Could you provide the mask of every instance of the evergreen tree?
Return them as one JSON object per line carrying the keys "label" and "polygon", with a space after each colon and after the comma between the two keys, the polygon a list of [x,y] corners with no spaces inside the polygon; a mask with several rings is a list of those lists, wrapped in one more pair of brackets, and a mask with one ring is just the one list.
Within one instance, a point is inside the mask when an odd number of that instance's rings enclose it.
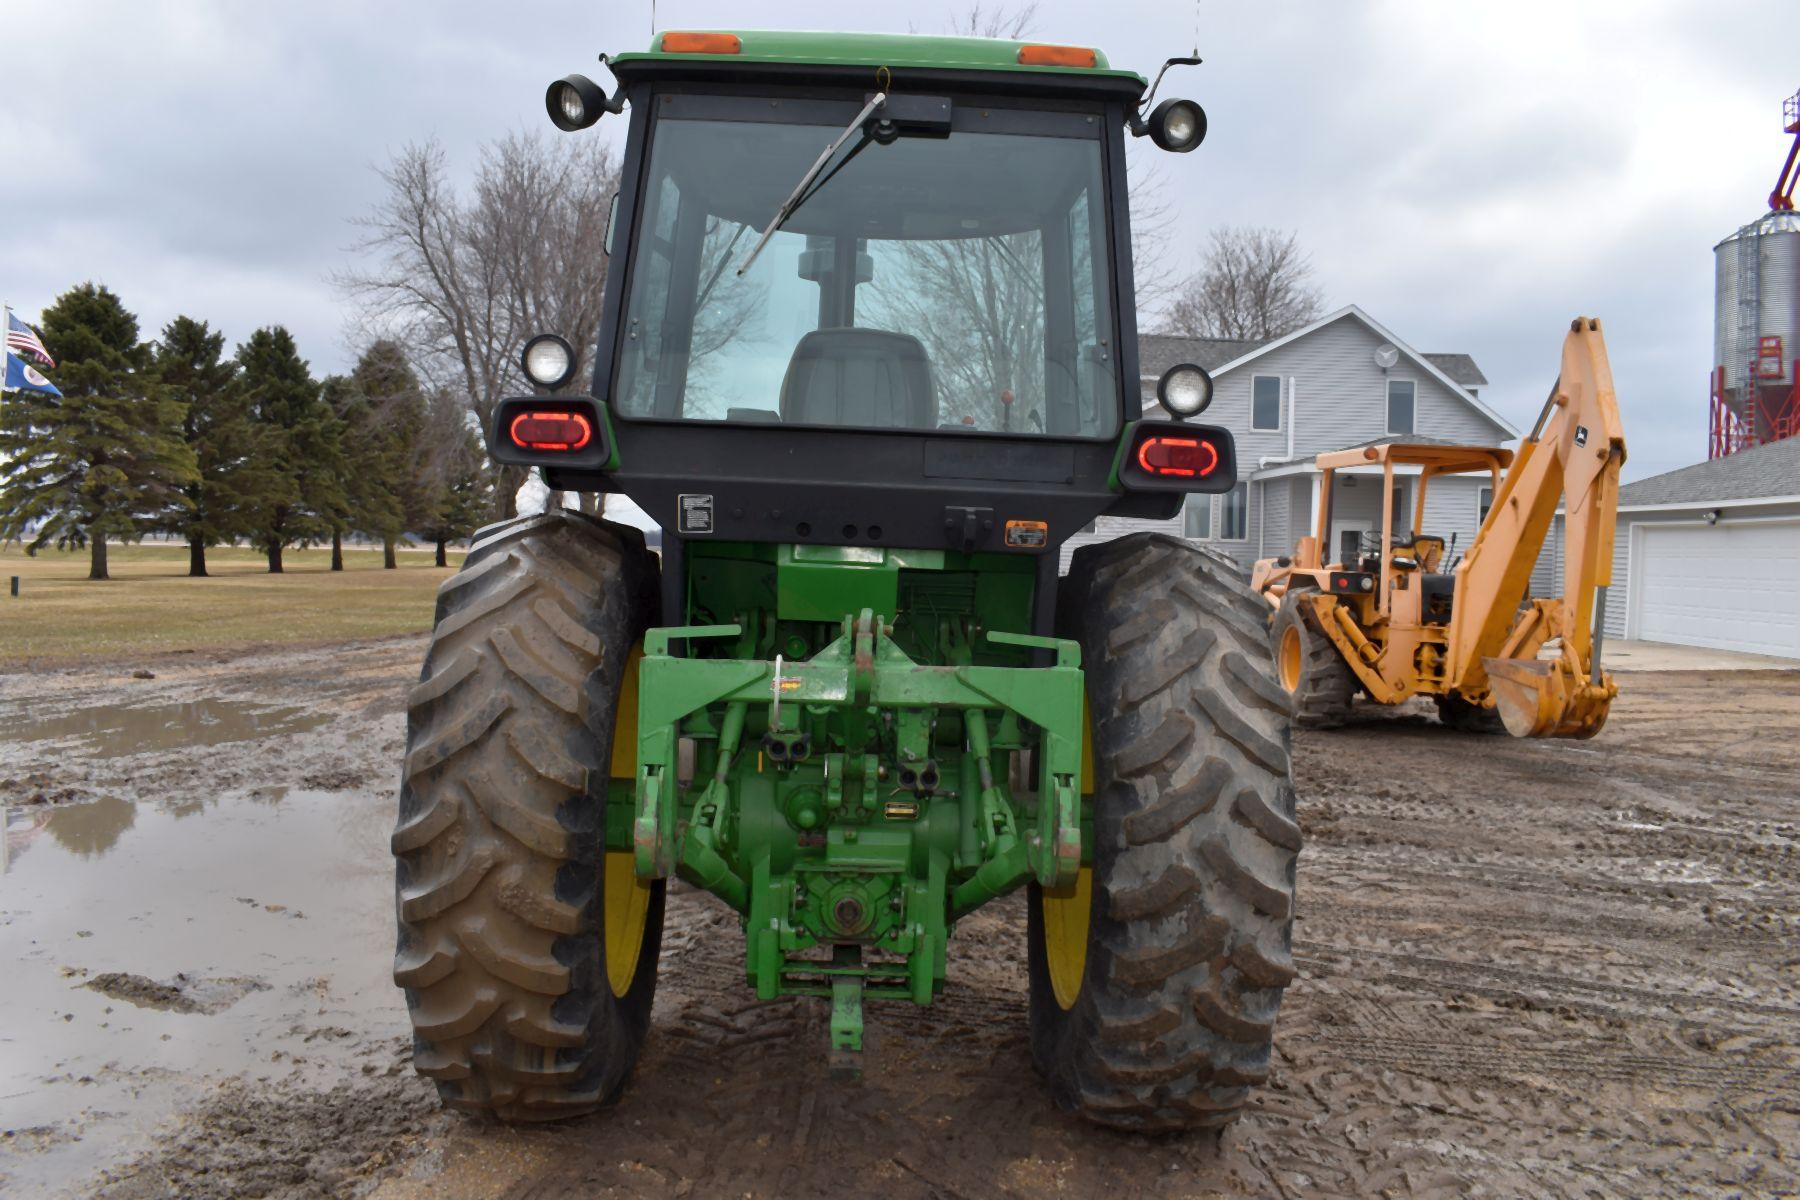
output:
{"label": "evergreen tree", "polygon": [[436,566],[447,566],[447,542],[467,536],[487,521],[493,509],[493,478],[488,468],[482,440],[470,422],[466,402],[448,391],[439,389],[427,400],[427,424],[433,445],[431,460],[437,484],[435,491],[437,503],[429,519],[417,527],[420,533],[434,542]]}
{"label": "evergreen tree", "polygon": [[59,548],[90,547],[90,580],[108,580],[107,538],[130,539],[170,521],[171,514],[189,503],[182,490],[196,479],[194,458],[181,436],[182,406],[149,372],[149,348],[138,341],[138,321],[109,289],[89,282],[70,289],[42,314],[41,333],[58,366],[54,374],[61,398],[34,391],[13,392],[0,407],[0,460],[8,464],[0,486],[0,539],[30,536],[29,553],[53,543]]}
{"label": "evergreen tree", "polygon": [[401,347],[393,341],[378,340],[363,353],[354,370],[350,382],[361,403],[360,423],[350,435],[369,465],[364,491],[371,493],[362,509],[360,528],[383,541],[385,569],[397,567],[396,546],[407,530],[417,528],[430,519],[439,505],[426,439],[426,405],[424,392]]}
{"label": "evergreen tree", "polygon": [[267,555],[270,573],[283,572],[282,552],[288,545],[309,545],[327,539],[349,505],[343,488],[342,425],[328,406],[288,331],[278,325],[258,330],[237,350],[240,380],[251,419],[261,433],[261,448],[272,477],[267,488],[260,491],[250,516],[253,540]]}
{"label": "evergreen tree", "polygon": [[345,533],[364,532],[396,520],[389,512],[392,499],[389,489],[382,484],[383,461],[382,448],[367,438],[369,403],[352,378],[335,374],[322,382],[322,396],[341,429],[339,464],[344,505],[331,524],[331,571],[344,570],[342,545]]}
{"label": "evergreen tree", "polygon": [[207,576],[205,549],[253,532],[250,518],[267,492],[277,483],[260,447],[259,431],[250,419],[247,401],[238,383],[236,364],[224,357],[224,335],[211,330],[206,323],[181,315],[166,326],[153,352],[156,378],[183,407],[182,437],[195,459],[198,474],[183,489],[189,504],[167,527],[187,540],[190,549],[189,576]]}

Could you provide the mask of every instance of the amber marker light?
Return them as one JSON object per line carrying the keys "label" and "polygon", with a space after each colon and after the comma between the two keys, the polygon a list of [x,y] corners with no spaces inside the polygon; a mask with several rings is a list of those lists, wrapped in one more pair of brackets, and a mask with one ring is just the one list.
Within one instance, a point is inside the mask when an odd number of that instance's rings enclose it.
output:
{"label": "amber marker light", "polygon": [[707,54],[723,54],[733,55],[741,53],[741,39],[735,34],[711,32],[670,32],[663,35],[661,50],[666,53]]}
{"label": "amber marker light", "polygon": [[1042,44],[1030,44],[1021,47],[1018,53],[1018,62],[1022,65],[1082,68],[1094,68],[1097,64],[1097,53],[1091,48]]}

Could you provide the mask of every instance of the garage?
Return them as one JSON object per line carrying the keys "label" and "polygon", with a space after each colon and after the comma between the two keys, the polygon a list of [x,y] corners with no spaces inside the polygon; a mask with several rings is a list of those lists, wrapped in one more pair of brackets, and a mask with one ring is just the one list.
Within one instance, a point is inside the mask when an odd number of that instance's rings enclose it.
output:
{"label": "garage", "polygon": [[1635,591],[1638,597],[1635,636],[1645,640],[1800,658],[1800,519],[1726,520],[1637,524],[1632,527]]}
{"label": "garage", "polygon": [[[1620,489],[1611,589],[1606,614],[1606,636],[1792,659],[1800,665],[1800,437],[1791,437],[1627,484]],[[1564,565],[1564,523],[1559,513],[1532,583],[1534,595],[1556,594]]]}

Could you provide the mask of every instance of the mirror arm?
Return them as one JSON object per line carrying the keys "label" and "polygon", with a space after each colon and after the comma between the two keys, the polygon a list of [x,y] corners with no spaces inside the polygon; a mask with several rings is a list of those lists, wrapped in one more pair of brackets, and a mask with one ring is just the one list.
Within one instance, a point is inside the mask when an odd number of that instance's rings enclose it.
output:
{"label": "mirror arm", "polygon": [[1148,129],[1142,118],[1142,112],[1151,105],[1163,77],[1171,66],[1198,66],[1204,61],[1196,53],[1191,56],[1170,58],[1163,64],[1146,95],[1140,102],[1129,124],[1130,129],[1134,136],[1144,136]]}

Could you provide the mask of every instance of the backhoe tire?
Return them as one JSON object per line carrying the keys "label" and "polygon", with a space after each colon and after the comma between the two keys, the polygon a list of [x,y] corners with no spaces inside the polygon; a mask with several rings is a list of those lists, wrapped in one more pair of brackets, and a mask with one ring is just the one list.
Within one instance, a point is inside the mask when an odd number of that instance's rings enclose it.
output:
{"label": "backhoe tire", "polygon": [[[1288,702],[1270,674],[1265,645],[1266,607],[1236,572],[1166,534],[1137,534],[1078,550],[1058,598],[1059,635],[1082,643],[1092,743],[1094,837],[1085,940],[1071,938],[1051,892],[1032,886],[1028,916],[1031,1042],[1034,1059],[1059,1104],[1105,1126],[1151,1132],[1222,1126],[1236,1117],[1269,1073],[1274,1023],[1285,988],[1295,975],[1291,954],[1296,862],[1301,842],[1290,775]],[[1078,956],[1077,991],[1059,1000],[1053,960],[1060,952],[1066,993],[1071,941]]]}
{"label": "backhoe tire", "polygon": [[1289,711],[1297,727],[1309,729],[1333,728],[1344,724],[1351,714],[1352,702],[1360,684],[1336,645],[1327,637],[1312,606],[1302,602],[1301,596],[1317,594],[1310,589],[1285,595],[1269,629],[1268,642],[1277,681],[1288,698]]}
{"label": "backhoe tire", "polygon": [[1450,694],[1437,697],[1436,701],[1440,723],[1459,732],[1492,735],[1506,733],[1505,725],[1497,709],[1472,703],[1460,695]]}
{"label": "backhoe tire", "polygon": [[[638,531],[559,510],[482,529],[461,570],[439,588],[435,627],[420,682],[409,695],[405,766],[395,833],[398,933],[394,977],[405,993],[414,1032],[414,1067],[435,1082],[446,1105],[514,1121],[559,1119],[588,1112],[616,1098],[635,1064],[648,1029],[662,927],[663,885],[604,879],[605,811],[614,726],[631,651],[655,608],[657,566]],[[606,896],[618,892],[631,902],[615,905],[614,921],[633,931],[634,960],[620,936],[622,995],[608,979]]]}

